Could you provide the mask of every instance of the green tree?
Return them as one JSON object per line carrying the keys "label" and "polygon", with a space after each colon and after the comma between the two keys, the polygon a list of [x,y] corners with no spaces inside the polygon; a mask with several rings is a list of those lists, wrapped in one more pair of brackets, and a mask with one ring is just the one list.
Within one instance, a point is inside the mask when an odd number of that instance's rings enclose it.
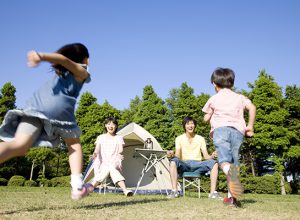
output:
{"label": "green tree", "polygon": [[201,135],[206,138],[208,144],[209,142],[211,146],[213,145],[211,140],[209,137],[210,128],[210,124],[205,122],[204,123],[203,117],[204,119],[204,114],[202,111],[202,109],[210,97],[208,94],[201,93],[200,95],[196,96],[197,100],[197,113],[198,117],[197,118],[198,124],[197,129],[197,133]]}
{"label": "green tree", "polygon": [[[255,135],[252,139],[251,146],[256,148],[258,158],[266,164],[268,158],[274,161],[275,165],[275,170],[281,177],[281,186],[282,194],[285,194],[284,185],[284,168],[283,163],[285,154],[288,150],[289,140],[287,136],[288,132],[287,128],[285,128],[285,124],[288,114],[287,110],[283,107],[283,97],[281,89],[274,81],[273,77],[269,75],[264,70],[259,73],[260,74],[254,85],[248,84],[252,90],[249,94],[257,108],[256,122],[254,126],[255,128]],[[260,171],[263,172],[262,168]]]}
{"label": "green tree", "polygon": [[287,86],[285,90],[285,109],[287,109],[289,113],[289,115],[287,119],[287,126],[289,133],[288,137],[289,137],[290,144],[289,149],[286,155],[287,159],[286,164],[288,173],[289,171],[293,177],[294,182],[297,178],[297,174],[299,174],[300,168],[300,88],[295,85],[293,86]]}
{"label": "green tree", "polygon": [[141,102],[141,100],[137,95],[135,98],[130,101],[130,103],[129,108],[125,109],[121,112],[122,116],[121,117],[124,124],[128,124],[134,121],[134,117],[135,118],[138,111],[139,106]]}
{"label": "green tree", "polygon": [[30,161],[32,162],[30,177],[30,180],[32,180],[33,172],[33,170],[36,166],[41,165],[42,167],[42,175],[45,176],[46,165],[46,161],[50,160],[57,156],[52,150],[52,149],[44,147],[39,147],[37,148],[31,148],[28,152],[25,157]]}
{"label": "green tree", "polygon": [[8,110],[10,110],[16,108],[15,104],[16,100],[15,93],[16,93],[16,89],[11,83],[7,83],[1,88],[0,93],[0,123],[3,121],[4,117]]}
{"label": "green tree", "polygon": [[157,96],[152,86],[148,85],[144,87],[142,100],[138,107],[137,113],[134,117],[134,122],[135,122],[144,128],[154,136],[161,145],[162,149],[167,149],[170,147],[169,142],[170,120],[169,111],[163,100]]}
{"label": "green tree", "polygon": [[[255,177],[258,169],[255,162],[256,162],[257,159],[256,154],[257,151],[256,151],[255,147],[252,142],[252,139],[246,137],[246,140],[245,138],[243,144],[241,147],[241,153],[240,151],[241,156],[241,160],[244,165],[244,170],[245,174],[251,173]],[[250,96],[251,96],[250,93],[244,90],[238,93],[240,93],[247,97],[251,99]],[[248,121],[248,114],[247,110],[245,115],[244,117],[247,124]],[[253,87],[253,85],[249,84],[249,85]]]}
{"label": "green tree", "polygon": [[48,164],[47,175],[49,178],[50,179],[54,177],[57,177],[66,176],[70,174],[69,159],[68,151],[67,146],[63,143],[62,142],[59,146],[55,147],[52,148],[52,150],[56,155],[57,156],[50,160],[49,160],[47,164]]}
{"label": "green tree", "polygon": [[103,131],[102,126],[102,119],[100,115],[101,109],[100,111],[100,106],[97,102],[97,99],[90,93],[88,92],[84,92],[79,100],[79,104],[77,109],[76,110],[76,118],[79,126],[82,132],[82,134],[80,138],[84,157],[84,162],[87,162],[89,160],[89,156],[93,151],[94,147],[94,143],[96,139],[97,136]]}

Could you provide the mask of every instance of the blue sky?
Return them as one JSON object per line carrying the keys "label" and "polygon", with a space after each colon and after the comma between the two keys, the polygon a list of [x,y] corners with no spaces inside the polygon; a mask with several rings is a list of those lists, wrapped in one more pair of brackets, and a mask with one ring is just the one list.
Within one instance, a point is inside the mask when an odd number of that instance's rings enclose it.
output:
{"label": "blue sky", "polygon": [[43,63],[37,68],[27,68],[26,55],[28,50],[52,52],[67,43],[82,42],[90,49],[90,71],[92,75],[92,82],[84,87],[83,91],[90,91],[101,104],[106,100],[113,106],[121,110],[128,107],[130,102],[136,95],[141,97],[145,86],[152,85],[156,93],[163,99],[167,98],[172,88],[179,88],[184,81],[195,90],[196,96],[202,92],[213,95],[214,91],[210,81],[211,72],[217,67],[230,67],[236,72],[235,86],[239,89],[248,89],[247,82],[254,83],[260,70],[265,69],[283,89],[287,85],[300,85],[299,65],[300,61],[300,0],[251,0],[246,1],[230,0],[180,0],[87,0],[83,1],[71,0],[56,0],[46,1],[30,0],[26,1],[8,0],[0,2],[0,23],[1,31],[0,40],[1,59],[0,88],[7,82],[11,82],[17,89],[17,106],[21,108],[36,89],[52,76],[47,63]]}

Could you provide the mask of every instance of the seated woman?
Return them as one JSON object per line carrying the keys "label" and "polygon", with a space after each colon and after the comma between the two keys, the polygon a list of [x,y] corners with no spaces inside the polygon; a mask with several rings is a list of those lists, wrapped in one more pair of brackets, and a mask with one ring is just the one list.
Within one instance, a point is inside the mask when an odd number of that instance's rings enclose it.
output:
{"label": "seated woman", "polygon": [[94,164],[94,178],[91,183],[93,187],[89,187],[91,191],[98,185],[102,183],[110,175],[111,178],[114,184],[119,186],[123,191],[126,196],[132,196],[133,192],[127,189],[125,185],[125,179],[122,175],[120,171],[122,166],[121,162],[124,158],[122,154],[123,151],[124,141],[122,137],[116,134],[117,129],[118,127],[118,123],[116,119],[112,118],[108,118],[105,122],[106,133],[98,136],[96,142],[96,146],[93,154]]}

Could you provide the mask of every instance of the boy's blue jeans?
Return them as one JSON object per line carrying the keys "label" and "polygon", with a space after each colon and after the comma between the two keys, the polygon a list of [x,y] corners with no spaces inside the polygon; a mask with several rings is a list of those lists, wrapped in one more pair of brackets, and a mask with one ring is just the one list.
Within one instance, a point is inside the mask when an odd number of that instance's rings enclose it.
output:
{"label": "boy's blue jeans", "polygon": [[176,157],[174,157],[169,161],[174,161],[176,164],[177,169],[179,177],[180,176],[182,176],[183,172],[196,172],[200,174],[204,174],[212,170],[212,169],[216,162],[215,160],[211,159],[203,161],[187,160],[183,161]]}
{"label": "boy's blue jeans", "polygon": [[243,134],[236,129],[232,127],[219,127],[214,130],[213,137],[213,142],[216,148],[218,155],[218,162],[220,165],[225,162],[232,163],[236,165],[239,165],[240,152],[240,148],[243,142],[244,137]]}

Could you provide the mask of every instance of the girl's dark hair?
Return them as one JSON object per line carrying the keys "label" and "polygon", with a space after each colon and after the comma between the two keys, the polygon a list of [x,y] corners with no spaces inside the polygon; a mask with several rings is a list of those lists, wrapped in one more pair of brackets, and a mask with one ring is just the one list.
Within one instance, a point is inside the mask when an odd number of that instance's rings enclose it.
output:
{"label": "girl's dark hair", "polygon": [[229,88],[229,89],[233,87],[235,78],[235,74],[234,71],[228,68],[217,68],[212,74],[211,79],[211,83],[215,83],[218,87],[223,88]]}
{"label": "girl's dark hair", "polygon": [[187,116],[185,117],[184,118],[182,122],[183,129],[186,131],[185,126],[189,121],[193,121],[193,122],[195,126],[196,129],[197,123],[196,121],[193,117]]}
{"label": "girl's dark hair", "polygon": [[105,131],[106,129],[105,125],[109,123],[110,122],[114,123],[116,126],[116,128],[114,133],[115,135],[118,129],[118,122],[115,118],[109,117],[111,118],[107,118],[104,123],[104,127]]}
{"label": "girl's dark hair", "polygon": [[[80,43],[71,43],[73,44],[69,44],[65,45],[55,52],[63,55],[74,62],[79,63],[83,63],[83,61],[85,58],[89,58],[89,53],[87,47]],[[66,68],[58,64],[53,64],[52,66],[57,74],[59,74],[59,75],[69,70],[66,69]]]}

